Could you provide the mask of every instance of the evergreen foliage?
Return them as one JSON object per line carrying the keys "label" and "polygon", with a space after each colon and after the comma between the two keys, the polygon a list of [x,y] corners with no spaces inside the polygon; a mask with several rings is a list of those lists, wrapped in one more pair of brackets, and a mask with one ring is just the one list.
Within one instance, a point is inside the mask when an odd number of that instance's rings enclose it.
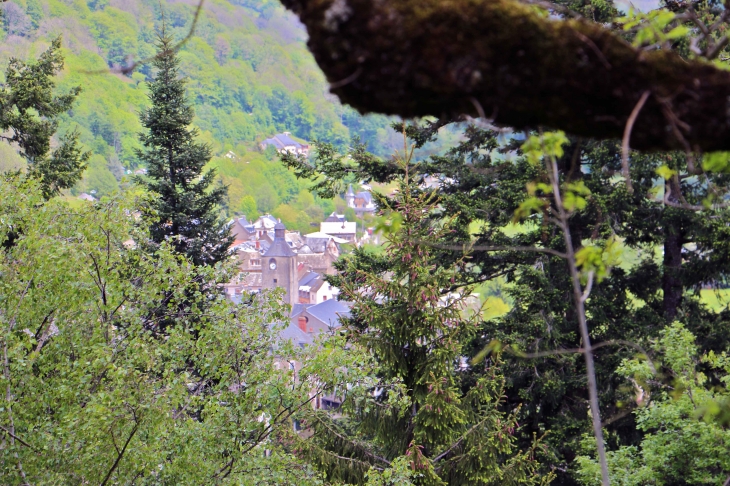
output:
{"label": "evergreen foliage", "polygon": [[148,168],[147,176],[138,179],[149,193],[143,212],[143,220],[148,223],[152,242],[157,245],[169,240],[173,248],[196,265],[213,265],[227,257],[232,238],[227,223],[220,217],[220,206],[226,194],[225,186],[216,185],[214,169],[203,170],[210,159],[210,147],[195,140],[198,130],[189,128],[195,114],[185,95],[185,79],[180,79],[178,66],[180,62],[172,48],[174,44],[172,37],[163,30],[158,41],[158,53],[153,62],[156,72],[153,80],[149,85],[151,106],[141,114],[141,122],[147,131],[139,136],[144,148],[138,152],[139,161]]}
{"label": "evergreen foliage", "polygon": [[[453,289],[502,282],[495,291],[511,304],[508,312],[484,320],[464,354],[474,356],[496,341],[508,346],[503,368],[508,405],[520,406],[520,446],[528,447],[534,434],[549,432],[545,440],[550,447],[542,467],[559,471],[560,484],[575,484],[570,469],[589,426],[584,362],[579,354],[551,354],[555,350],[581,348],[565,260],[551,253],[520,250],[528,247],[561,253],[565,250],[562,236],[542,210],[548,198],[537,189],[546,175],[519,152],[520,140],[500,138],[494,130],[465,125],[464,140],[446,152],[419,163],[411,175],[419,182],[436,173],[441,181],[437,194],[444,214],[454,217],[453,230],[432,247],[437,268],[448,268],[463,258],[463,251],[474,245],[467,268],[456,274]],[[702,302],[698,290],[707,285],[722,290],[728,276],[726,245],[727,209],[709,207],[704,213],[663,203],[662,196],[671,194],[670,184],[680,184],[687,204],[701,206],[717,188],[726,186],[726,173],[705,173],[703,183],[691,177],[684,154],[633,155],[630,174],[634,192],[628,192],[621,176],[621,151],[617,143],[571,140],[557,162],[562,182],[569,187],[581,187],[584,193],[568,221],[575,248],[596,249],[599,261],[607,256],[609,247],[620,263],[594,285],[586,304],[593,340],[602,346],[595,353],[601,410],[606,424],[609,447],[628,446],[638,447],[645,432],[637,428],[627,380],[616,372],[623,359],[632,358],[635,349],[609,343],[619,340],[645,345],[676,318],[697,336],[701,352],[724,352],[729,341],[727,311],[713,312]],[[403,173],[395,164],[352,150],[349,158],[340,155],[333,149],[320,152],[313,166],[289,157],[284,160],[302,176],[314,178],[319,187],[337,192],[342,177],[388,182]],[[407,127],[408,134],[419,146],[438,136],[438,131],[448,120]],[[474,368],[472,380],[478,380],[483,374]],[[659,175],[667,169],[669,177],[664,183]],[[548,353],[534,358],[523,358],[531,353]],[[681,259],[667,259],[680,250]],[[528,218],[516,225],[515,216]]]}
{"label": "evergreen foliage", "polygon": [[314,431],[313,437],[303,442],[303,448],[327,473],[329,479],[357,483],[380,484],[397,484],[388,479],[403,473],[401,461],[410,466],[406,484],[430,485],[493,484],[548,484],[553,476],[537,474],[537,440],[521,451],[516,447],[518,406],[502,411],[503,378],[499,374],[499,361],[484,365],[480,378],[470,383],[464,351],[478,332],[479,304],[472,301],[470,287],[455,288],[454,283],[469,265],[467,256],[444,265],[439,265],[432,247],[454,232],[455,219],[443,213],[438,198],[428,191],[420,191],[416,178],[410,176],[413,167],[409,154],[392,162],[399,169],[398,194],[392,201],[379,196],[380,207],[388,221],[384,253],[376,256],[361,249],[337,265],[340,273],[328,280],[341,290],[341,299],[353,302],[352,317],[345,320],[348,341],[371,354],[382,387],[368,397],[347,397],[353,401],[342,419],[322,414],[312,414],[306,422]]}
{"label": "evergreen foliage", "polygon": [[[285,130],[307,141],[321,140],[343,146],[352,135],[359,135],[371,150],[385,157],[398,145],[397,136],[388,129],[388,117],[377,115],[364,117],[326,95],[327,84],[305,46],[304,31],[292,15],[286,12],[278,1],[206,0],[193,37],[178,51],[181,74],[190,80],[186,88],[197,113],[192,124],[200,130],[200,139],[211,145],[212,163],[230,193],[225,209],[229,218],[252,210],[250,203],[244,208],[244,199],[249,196],[257,203],[253,214],[274,213],[290,228],[310,232],[309,220],[321,220],[337,208],[319,198],[310,206],[297,200],[308,190],[281,167],[276,158],[260,151],[259,142]],[[25,59],[45,49],[54,37],[63,34],[66,67],[58,78],[59,89],[66,94],[76,86],[84,86],[83,96],[78,97],[73,110],[59,117],[59,134],[79,132],[79,143],[94,154],[81,180],[71,188],[72,194],[95,191],[97,197],[109,196],[125,184],[125,176],[139,169],[136,150],[142,148],[137,135],[142,129],[137,114],[148,107],[147,88],[154,66],[141,64],[135,72],[124,74],[106,72],[112,66],[125,66],[132,60],[151,58],[155,53],[155,32],[160,13],[158,0],[91,0],[68,2],[57,0],[10,0],[0,4],[6,15],[0,29],[0,65],[5,69],[10,57]],[[161,2],[168,19],[168,32],[176,39],[184,38],[192,24],[194,5],[171,1]],[[13,167],[8,160],[0,161],[0,167]],[[233,158],[225,157],[231,150]]]}
{"label": "evergreen foliage", "polygon": [[58,147],[51,151],[51,140],[58,129],[60,116],[70,109],[81,91],[79,87],[71,88],[68,94],[58,95],[55,91],[55,77],[63,68],[64,62],[61,47],[61,37],[53,39],[49,48],[41,55],[37,61],[28,63],[15,58],[11,59],[5,75],[6,85],[0,93],[0,130],[11,133],[8,137],[3,135],[3,139],[18,146],[21,155],[28,163],[28,173],[41,180],[43,194],[47,198],[57,195],[61,190],[70,188],[80,180],[91,154],[83,151],[79,145],[79,132],[71,131],[61,136]]}

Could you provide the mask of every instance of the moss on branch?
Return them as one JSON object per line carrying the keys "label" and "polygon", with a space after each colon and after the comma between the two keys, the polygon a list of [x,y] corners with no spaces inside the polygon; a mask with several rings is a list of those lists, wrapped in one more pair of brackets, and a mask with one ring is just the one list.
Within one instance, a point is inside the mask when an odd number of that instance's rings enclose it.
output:
{"label": "moss on branch", "polygon": [[520,129],[542,127],[564,130],[575,135],[603,139],[621,137],[630,114],[645,91],[652,93],[639,113],[631,135],[631,148],[655,150],[675,149],[730,150],[730,73],[704,62],[687,61],[668,51],[639,51],[599,25],[580,20],[556,20],[543,17],[530,7],[512,0],[282,0],[285,5],[297,13],[308,29],[310,48],[339,98],[362,112],[377,112],[408,117],[431,115],[444,116],[485,114],[499,124]]}

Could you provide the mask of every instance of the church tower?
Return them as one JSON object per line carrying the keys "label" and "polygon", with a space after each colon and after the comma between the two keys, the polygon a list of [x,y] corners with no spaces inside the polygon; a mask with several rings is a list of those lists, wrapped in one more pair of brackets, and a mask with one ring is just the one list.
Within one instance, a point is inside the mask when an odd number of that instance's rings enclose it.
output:
{"label": "church tower", "polygon": [[350,184],[347,191],[345,195],[345,200],[348,207],[352,208],[356,207],[354,202],[355,198],[355,194],[353,190],[352,184]]}
{"label": "church tower", "polygon": [[288,304],[293,305],[299,302],[299,288],[297,274],[296,254],[292,250],[287,243],[285,239],[286,228],[281,222],[274,226],[275,237],[273,242],[262,258],[262,288],[272,289],[279,287],[283,288],[286,292],[284,300]]}

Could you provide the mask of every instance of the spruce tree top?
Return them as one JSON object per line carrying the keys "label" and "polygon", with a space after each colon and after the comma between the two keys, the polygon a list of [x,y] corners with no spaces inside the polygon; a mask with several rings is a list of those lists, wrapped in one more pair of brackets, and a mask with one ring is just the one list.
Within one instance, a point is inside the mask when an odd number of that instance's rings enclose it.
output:
{"label": "spruce tree top", "polygon": [[232,240],[228,226],[220,215],[220,207],[226,195],[226,187],[215,184],[215,170],[203,171],[211,156],[210,146],[194,141],[199,131],[189,128],[194,116],[194,110],[186,98],[185,81],[179,74],[179,61],[176,54],[172,37],[166,33],[164,27],[157,40],[158,54],[152,64],[157,72],[149,86],[151,107],[141,113],[141,122],[146,131],[139,136],[144,148],[136,152],[139,160],[148,170],[147,176],[137,179],[148,191],[148,199],[143,211],[144,220],[149,226],[152,243],[156,245],[169,240],[177,252],[186,255],[195,265],[211,265],[224,259],[228,253]]}

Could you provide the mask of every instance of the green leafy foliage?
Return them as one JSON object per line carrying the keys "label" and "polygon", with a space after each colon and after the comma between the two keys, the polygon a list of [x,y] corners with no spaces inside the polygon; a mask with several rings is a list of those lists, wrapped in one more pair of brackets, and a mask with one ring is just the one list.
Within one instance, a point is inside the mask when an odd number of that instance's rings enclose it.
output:
{"label": "green leafy foliage", "polygon": [[640,12],[632,7],[626,16],[615,20],[623,25],[624,30],[628,30],[637,29],[633,39],[633,45],[638,46],[655,44],[669,41],[675,41],[684,37],[690,33],[689,27],[682,25],[675,25],[674,23],[676,16],[675,12],[659,9],[653,10],[647,13]]}
{"label": "green leafy foliage", "polygon": [[[279,188],[292,186],[292,179],[276,159],[261,153],[259,142],[285,130],[304,140],[321,140],[341,147],[354,135],[360,136],[370,149],[386,155],[395,147],[387,116],[363,116],[325,96],[327,83],[306,48],[303,28],[275,1],[207,0],[192,38],[179,50],[181,74],[189,79],[188,94],[197,111],[193,124],[200,132],[201,139],[210,145],[214,166],[228,165],[231,169],[218,172],[225,185],[233,187],[226,208],[229,217],[251,211],[250,200],[243,209],[244,197],[255,199],[258,214],[275,210],[280,204],[292,206],[297,214],[285,224],[302,230],[305,213],[313,222],[336,209],[321,200],[314,201],[319,210],[291,203],[307,188],[294,182],[294,194],[283,197]],[[71,111],[58,117],[58,134],[78,132],[78,143],[104,159],[105,163],[96,162],[85,180],[74,186],[79,177],[69,183],[73,193],[96,191],[97,196],[110,195],[128,174],[140,168],[136,152],[141,146],[137,134],[144,130],[136,115],[148,107],[147,85],[152,79],[153,67],[149,60],[128,74],[108,73],[109,67],[123,67],[154,55],[155,31],[159,29],[163,11],[168,21],[169,33],[178,40],[186,36],[193,21],[194,5],[170,1],[142,0],[108,1],[13,0],[2,4],[7,14],[0,35],[3,43],[0,65],[5,66],[11,56],[26,58],[33,52],[41,52],[56,35],[63,34],[66,67],[58,78],[59,92],[68,93],[77,86],[85,87]],[[251,184],[250,169],[245,163],[255,161],[267,174],[256,174],[256,184]],[[224,157],[231,150],[236,155],[232,160]],[[284,207],[279,214],[291,215]],[[110,174],[118,181],[111,184]]]}
{"label": "green leafy foliage", "polygon": [[[0,378],[3,394],[0,406],[3,446],[0,450],[0,474],[5,484],[291,484],[310,485],[321,484],[317,474],[291,454],[286,446],[291,430],[290,414],[309,403],[311,386],[295,382],[290,372],[273,367],[272,348],[291,359],[304,360],[303,351],[277,341],[278,323],[288,320],[277,293],[248,297],[239,305],[232,304],[216,292],[217,284],[227,280],[235,269],[230,266],[196,267],[164,243],[153,256],[127,242],[131,234],[137,242],[147,236],[134,226],[132,199],[110,199],[95,205],[85,203],[73,208],[57,197],[45,203],[37,180],[7,175],[0,180],[0,242],[14,237],[14,244],[0,252],[0,342],[4,363]],[[149,331],[155,324],[149,310],[183,298],[190,304],[183,313],[170,306],[177,324],[162,340]],[[210,285],[192,296],[184,291],[200,281]]]}
{"label": "green leafy foliage", "polygon": [[[469,264],[455,275],[451,288],[500,285],[499,296],[509,303],[509,310],[494,316],[486,314],[464,355],[481,358],[503,351],[506,404],[520,407],[520,447],[529,448],[535,434],[546,433],[546,454],[540,459],[545,471],[558,471],[560,484],[576,484],[570,469],[589,428],[584,361],[580,354],[554,354],[556,350],[581,348],[565,260],[548,252],[516,250],[523,247],[564,252],[564,240],[551,223],[552,189],[541,167],[522,156],[520,138],[503,140],[492,130],[471,126],[463,127],[463,140],[444,152],[417,162],[408,176],[422,182],[426,175],[438,174],[441,182],[436,190],[440,210],[431,217],[438,222],[445,214],[455,218],[451,231],[434,244],[434,273],[459,261],[470,247]],[[729,339],[726,312],[716,313],[704,305],[694,290],[709,284],[722,288],[729,272],[726,239],[728,212],[712,205],[710,215],[663,204],[662,197],[669,184],[680,183],[687,203],[697,205],[727,182],[725,174],[706,174],[709,185],[687,175],[687,159],[684,154],[632,154],[630,175],[636,192],[629,194],[623,184],[621,147],[617,144],[562,139],[555,135],[551,151],[556,154],[562,193],[572,192],[576,203],[568,221],[574,245],[581,257],[584,284],[592,271],[594,280],[586,306],[592,343],[602,346],[594,351],[602,415],[608,423],[606,434],[609,450],[638,446],[645,432],[637,428],[628,393],[616,371],[623,359],[635,357],[636,349],[617,345],[617,340],[645,344],[675,316],[697,336],[702,353],[725,351]],[[381,160],[378,173],[354,163],[347,167],[346,177],[384,181],[399,176],[398,169]],[[437,137],[442,121],[410,126],[405,130],[417,145]],[[308,167],[320,183],[337,185],[341,165],[327,166],[316,161]],[[536,161],[545,153],[538,134],[527,148]],[[719,399],[712,413],[721,424],[728,407]],[[664,180],[656,173],[662,166],[677,173]],[[515,213],[523,207],[522,224],[514,225]],[[494,246],[505,251],[481,251]],[[475,368],[474,381],[482,375]]]}
{"label": "green leafy foliage", "polygon": [[[706,411],[720,409],[717,402],[726,403],[729,395],[727,385],[729,377],[726,357],[710,353],[699,357],[694,337],[682,324],[676,323],[664,329],[653,347],[662,360],[662,369],[666,375],[663,380],[647,360],[626,360],[618,369],[620,374],[632,382],[636,395],[635,399],[640,406],[635,412],[638,428],[646,433],[638,446],[624,446],[608,455],[613,478],[617,485],[667,485],[679,482],[686,484],[722,484],[730,473],[730,459],[726,453],[730,443],[730,431],[710,415],[703,418]],[[577,458],[578,476],[584,485],[600,484],[597,464],[588,455]],[[723,385],[712,387],[710,377],[700,370],[701,363],[709,364],[709,373]]]}

